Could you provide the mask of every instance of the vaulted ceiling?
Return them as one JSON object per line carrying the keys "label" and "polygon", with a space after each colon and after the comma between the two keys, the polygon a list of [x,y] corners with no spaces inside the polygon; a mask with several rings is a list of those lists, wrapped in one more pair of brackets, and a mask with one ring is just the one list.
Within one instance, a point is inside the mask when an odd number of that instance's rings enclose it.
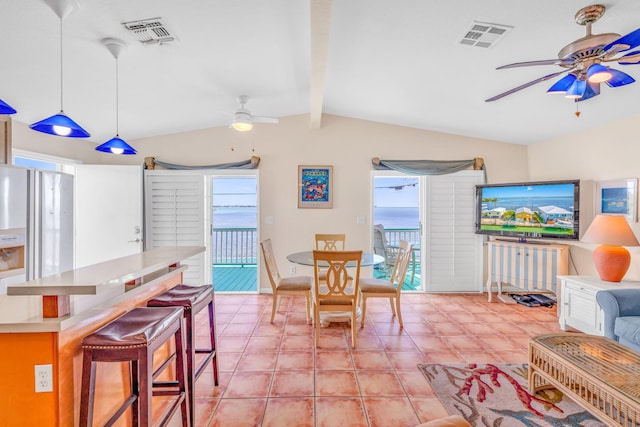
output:
{"label": "vaulted ceiling", "polygon": [[[506,0],[306,0],[75,0],[80,7],[62,20],[62,65],[60,53],[60,20],[43,0],[0,0],[0,27],[1,37],[0,98],[19,110],[14,119],[29,124],[59,112],[62,89],[64,111],[91,133],[91,143],[102,143],[116,133],[116,61],[100,41],[106,37],[121,38],[127,46],[119,57],[119,133],[126,140],[231,124],[239,94],[251,97],[246,108],[256,115],[278,117],[309,114],[309,127],[322,127],[322,113],[527,145],[640,114],[640,82],[617,88],[603,87],[601,95],[578,104],[562,96],[545,94],[555,79],[534,85],[490,104],[484,99],[562,69],[557,64],[500,70],[495,67],[516,62],[557,58],[560,48],[585,35],[585,27],[575,24],[574,13],[593,2],[582,0],[540,0],[533,2]],[[626,34],[640,27],[640,3],[636,0],[611,0],[603,17],[593,24],[593,32]],[[175,40],[169,43],[144,45],[121,23],[160,17]],[[514,27],[490,49],[459,44],[474,21]],[[616,67],[640,80],[640,65]]]}

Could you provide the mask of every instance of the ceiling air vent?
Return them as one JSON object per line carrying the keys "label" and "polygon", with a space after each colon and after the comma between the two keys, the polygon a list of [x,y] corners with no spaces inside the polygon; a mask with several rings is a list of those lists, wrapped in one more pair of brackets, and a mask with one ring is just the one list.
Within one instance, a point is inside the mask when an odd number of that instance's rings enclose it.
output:
{"label": "ceiling air vent", "polygon": [[145,45],[156,44],[164,44],[175,41],[176,39],[170,32],[160,18],[153,18],[142,20],[122,23],[122,25],[134,35],[136,39]]}
{"label": "ceiling air vent", "polygon": [[494,45],[514,27],[498,24],[486,23],[474,21],[465,32],[459,42],[460,44],[465,45],[486,48],[492,47]]}

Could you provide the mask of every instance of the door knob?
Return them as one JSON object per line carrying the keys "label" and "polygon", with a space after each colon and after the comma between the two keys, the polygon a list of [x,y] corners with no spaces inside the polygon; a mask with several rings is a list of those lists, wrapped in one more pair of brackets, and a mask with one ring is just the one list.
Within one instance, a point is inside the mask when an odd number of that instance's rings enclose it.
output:
{"label": "door knob", "polygon": [[137,243],[141,242],[141,239],[137,238],[133,240],[129,240],[128,242],[133,242]]}

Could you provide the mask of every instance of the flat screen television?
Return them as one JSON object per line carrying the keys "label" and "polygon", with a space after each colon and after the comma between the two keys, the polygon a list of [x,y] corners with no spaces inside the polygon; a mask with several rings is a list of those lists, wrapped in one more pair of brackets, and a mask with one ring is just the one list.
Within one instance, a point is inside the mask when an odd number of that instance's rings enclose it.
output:
{"label": "flat screen television", "polygon": [[579,180],[563,180],[561,181],[532,182],[484,185],[476,185],[476,220],[475,229],[476,233],[490,235],[516,238],[523,242],[529,239],[579,239]]}

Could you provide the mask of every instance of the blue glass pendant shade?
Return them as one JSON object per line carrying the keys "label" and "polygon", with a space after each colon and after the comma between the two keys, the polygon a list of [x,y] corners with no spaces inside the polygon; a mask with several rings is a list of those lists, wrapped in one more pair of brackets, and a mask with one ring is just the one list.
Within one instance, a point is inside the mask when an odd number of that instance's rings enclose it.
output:
{"label": "blue glass pendant shade", "polygon": [[57,114],[30,125],[29,127],[34,130],[52,135],[59,136],[79,138],[85,138],[90,137],[90,134],[79,125],[61,111],[61,112]]}
{"label": "blue glass pendant shade", "polygon": [[607,81],[612,77],[611,71],[606,67],[599,64],[593,64],[588,68],[587,73],[587,80],[592,83],[599,83]]}
{"label": "blue glass pendant shade", "polygon": [[568,74],[568,75],[559,80],[547,90],[547,94],[555,94],[566,93],[566,92],[576,80],[576,76],[573,74]]}
{"label": "blue glass pendant shade", "polygon": [[4,101],[0,100],[0,114],[6,114],[4,115],[14,114],[17,112],[16,110],[6,103]]}
{"label": "blue glass pendant shade", "polygon": [[586,90],[587,84],[587,80],[575,80],[571,86],[567,89],[565,97],[575,99],[583,97]]}
{"label": "blue glass pendant shade", "polygon": [[95,148],[98,151],[115,154],[121,154],[132,155],[138,152],[117,135],[115,137],[100,145]]}
{"label": "blue glass pendant shade", "polygon": [[606,84],[611,87],[616,87],[626,85],[635,82],[635,79],[629,75],[623,72],[613,69],[608,70],[613,74],[610,80],[606,81]]}
{"label": "blue glass pendant shade", "polygon": [[592,98],[600,94],[600,84],[598,83],[593,83],[587,82],[587,84],[583,96],[580,98],[575,99],[576,102],[579,102],[587,100]]}

